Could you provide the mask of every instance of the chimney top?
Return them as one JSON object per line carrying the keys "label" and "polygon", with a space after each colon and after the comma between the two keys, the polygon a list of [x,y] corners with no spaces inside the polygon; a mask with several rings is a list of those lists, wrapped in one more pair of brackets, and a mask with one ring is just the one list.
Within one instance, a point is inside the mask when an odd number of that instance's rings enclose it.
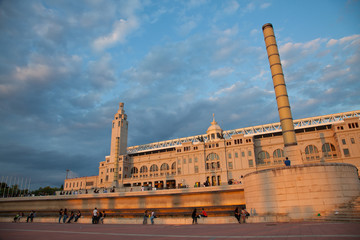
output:
{"label": "chimney top", "polygon": [[262,30],[263,30],[267,27],[272,27],[273,29],[273,25],[271,23],[267,23],[262,26]]}

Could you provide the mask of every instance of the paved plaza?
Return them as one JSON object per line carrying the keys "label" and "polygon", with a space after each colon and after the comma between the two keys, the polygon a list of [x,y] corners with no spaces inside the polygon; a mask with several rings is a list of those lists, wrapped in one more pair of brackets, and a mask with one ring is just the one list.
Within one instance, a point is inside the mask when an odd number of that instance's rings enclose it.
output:
{"label": "paved plaza", "polygon": [[183,239],[273,239],[289,239],[293,240],[298,239],[360,239],[360,223],[302,222],[304,223],[268,223],[246,224],[226,224],[212,225],[208,224],[188,225],[150,225],[108,224],[99,225],[85,224],[68,224],[46,223],[0,223],[0,240],[23,240],[27,239],[46,240],[70,239],[83,240],[89,240],[128,239],[145,239],[149,240],[154,239],[168,239],[172,240]]}

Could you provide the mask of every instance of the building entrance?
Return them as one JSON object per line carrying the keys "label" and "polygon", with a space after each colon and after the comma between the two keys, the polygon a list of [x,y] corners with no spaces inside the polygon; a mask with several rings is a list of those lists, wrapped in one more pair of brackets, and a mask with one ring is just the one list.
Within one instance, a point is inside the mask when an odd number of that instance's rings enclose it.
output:
{"label": "building entrance", "polygon": [[176,181],[174,180],[167,180],[166,183],[166,188],[168,189],[172,189],[176,188]]}

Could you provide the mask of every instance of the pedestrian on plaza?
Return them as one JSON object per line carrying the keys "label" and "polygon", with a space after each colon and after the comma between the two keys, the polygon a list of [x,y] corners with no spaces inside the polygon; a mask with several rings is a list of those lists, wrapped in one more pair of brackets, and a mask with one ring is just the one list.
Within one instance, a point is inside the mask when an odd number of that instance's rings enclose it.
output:
{"label": "pedestrian on plaza", "polygon": [[74,219],[75,216],[74,211],[71,211],[69,221],[68,219],[67,223],[71,223],[71,220]]}
{"label": "pedestrian on plaza", "polygon": [[61,219],[63,218],[63,214],[64,214],[62,207],[59,211],[59,218],[58,222],[61,223]]}
{"label": "pedestrian on plaza", "polygon": [[154,218],[157,218],[156,213],[155,215],[155,211],[154,209],[151,213],[150,219],[151,221],[152,226],[154,223]]}
{"label": "pedestrian on plaza", "polygon": [[241,224],[240,215],[239,209],[237,206],[236,209],[234,211],[234,215],[238,222]]}
{"label": "pedestrian on plaza", "polygon": [[29,222],[29,218],[32,223],[33,221],[34,216],[35,218],[35,211],[32,210],[29,215],[28,214],[27,221],[25,222]]}
{"label": "pedestrian on plaza", "polygon": [[18,219],[17,217],[17,222],[20,222],[20,220],[23,216],[24,218],[24,213],[22,211],[19,215]]}
{"label": "pedestrian on plaza", "polygon": [[145,210],[143,218],[143,224],[147,224],[148,216],[148,212],[149,211]]}
{"label": "pedestrian on plaza", "polygon": [[243,223],[246,223],[245,218],[246,220],[246,217],[250,216],[250,215],[244,207],[243,207],[241,211],[241,216]]}
{"label": "pedestrian on plaza", "polygon": [[67,213],[67,209],[65,207],[63,214],[63,223],[66,223],[66,221],[68,217]]}
{"label": "pedestrian on plaza", "polygon": [[204,208],[202,208],[202,211],[200,215],[202,217],[208,217],[206,211],[205,212]]}
{"label": "pedestrian on plaza", "polygon": [[16,214],[16,216],[14,218],[13,222],[16,223],[20,217],[20,213]]}
{"label": "pedestrian on plaza", "polygon": [[96,206],[94,210],[93,209],[92,220],[92,224],[96,224],[97,223],[97,219],[98,213]]}
{"label": "pedestrian on plaza", "polygon": [[197,211],[195,207],[192,213],[192,224],[197,224],[197,219],[198,215],[197,217]]}
{"label": "pedestrian on plaza", "polygon": [[76,215],[75,214],[75,218],[74,222],[77,222],[80,217],[81,217],[81,213],[79,209]]}
{"label": "pedestrian on plaza", "polygon": [[105,223],[103,222],[105,217],[106,217],[106,215],[105,211],[103,211],[100,216],[100,220],[101,224]]}

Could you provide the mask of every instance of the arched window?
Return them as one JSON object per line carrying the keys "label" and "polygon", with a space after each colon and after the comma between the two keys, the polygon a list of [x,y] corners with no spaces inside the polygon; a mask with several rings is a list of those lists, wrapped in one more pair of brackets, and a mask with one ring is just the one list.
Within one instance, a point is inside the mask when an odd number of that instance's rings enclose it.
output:
{"label": "arched window", "polygon": [[152,166],[151,164],[150,171],[151,172],[157,172],[159,170],[157,165],[153,164]]}
{"label": "arched window", "polygon": [[135,177],[135,179],[138,175],[138,168],[136,167],[132,167],[131,170],[131,177]]}
{"label": "arched window", "polygon": [[281,149],[276,149],[273,153],[274,164],[283,164],[284,158],[284,151]]}
{"label": "arched window", "polygon": [[306,145],[305,152],[306,160],[311,161],[315,160],[320,159],[319,151],[318,150],[316,146],[312,145],[308,145],[307,147]]}
{"label": "arched window", "polygon": [[176,162],[173,162],[171,166],[171,174],[174,175],[176,174]]}
{"label": "arched window", "polygon": [[259,165],[271,164],[270,163],[270,156],[268,152],[266,151],[262,151],[260,152],[259,152],[256,164]]}
{"label": "arched window", "polygon": [[148,172],[148,168],[146,166],[142,166],[140,169],[140,173],[147,173]]}
{"label": "arched window", "polygon": [[335,146],[333,144],[329,143],[325,143],[322,145],[322,149],[323,155],[325,158],[332,158],[337,156]]}
{"label": "arched window", "polygon": [[221,165],[220,167],[220,160],[219,155],[218,155],[215,153],[211,153],[207,156],[205,164],[205,168],[207,171],[211,170],[215,170],[220,169]]}
{"label": "arched window", "polygon": [[169,165],[167,163],[163,163],[160,168],[160,174],[163,175],[169,175]]}
{"label": "arched window", "polygon": [[140,177],[147,177],[147,174],[148,170],[147,166],[142,166],[140,169]]}
{"label": "arched window", "polygon": [[131,174],[137,174],[138,172],[138,168],[136,167],[132,167],[131,170]]}
{"label": "arched window", "polygon": [[152,164],[154,165],[151,165],[150,170],[150,176],[157,176],[158,174],[159,169],[157,165],[156,164]]}
{"label": "arched window", "polygon": [[160,170],[163,171],[169,170],[169,165],[167,163],[163,163],[161,166]]}

